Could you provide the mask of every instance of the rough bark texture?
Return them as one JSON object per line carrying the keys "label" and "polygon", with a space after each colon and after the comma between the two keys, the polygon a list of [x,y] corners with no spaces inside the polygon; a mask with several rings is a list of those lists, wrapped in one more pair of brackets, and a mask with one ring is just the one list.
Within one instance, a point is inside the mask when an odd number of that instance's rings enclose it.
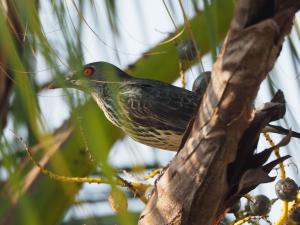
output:
{"label": "rough bark texture", "polygon": [[252,119],[253,103],[261,82],[273,66],[277,57],[280,52],[284,36],[290,31],[295,13],[300,8],[300,0],[240,0],[237,4],[234,18],[222,51],[213,67],[212,78],[211,82],[200,105],[189,136],[184,146],[171,163],[157,183],[156,188],[139,221],[139,225],[178,225],[206,225],[215,223],[229,191],[227,173],[228,165],[235,160],[237,154],[239,141]]}

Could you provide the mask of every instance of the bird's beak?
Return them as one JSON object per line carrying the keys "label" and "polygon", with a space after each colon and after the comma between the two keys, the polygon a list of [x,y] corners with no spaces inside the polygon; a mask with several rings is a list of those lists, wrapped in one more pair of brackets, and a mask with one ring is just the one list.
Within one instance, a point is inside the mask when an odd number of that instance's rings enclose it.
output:
{"label": "bird's beak", "polygon": [[76,79],[76,77],[72,76],[67,76],[66,79],[67,84],[68,82],[67,87],[79,89],[86,87],[88,87],[89,84],[87,80],[83,79]]}
{"label": "bird's beak", "polygon": [[77,78],[76,80],[74,75],[69,75],[67,76],[66,76],[65,80],[68,85],[70,86],[74,86],[75,85],[76,87]]}
{"label": "bird's beak", "polygon": [[72,73],[68,75],[63,79],[58,79],[53,81],[48,87],[49,89],[68,88],[72,88],[80,90],[85,92],[89,92],[89,84],[87,80],[79,79],[78,78],[78,74],[76,73]]}
{"label": "bird's beak", "polygon": [[56,79],[51,82],[48,86],[49,89],[68,88],[74,88],[79,85],[76,85],[76,80],[74,75],[72,74],[69,75],[64,78],[66,79]]}
{"label": "bird's beak", "polygon": [[66,76],[65,80],[66,82],[66,86],[64,87],[70,88],[74,88],[88,93],[90,92],[90,88],[88,80],[84,79],[81,79],[77,77],[79,76],[75,74],[71,74],[71,75]]}

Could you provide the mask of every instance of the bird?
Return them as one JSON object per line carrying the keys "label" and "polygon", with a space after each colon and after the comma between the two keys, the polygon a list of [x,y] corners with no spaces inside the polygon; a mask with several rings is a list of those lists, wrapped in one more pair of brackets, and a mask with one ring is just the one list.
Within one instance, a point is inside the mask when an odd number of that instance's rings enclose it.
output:
{"label": "bird", "polygon": [[[197,106],[204,94],[210,79],[210,72],[204,72],[195,80],[192,91],[182,88],[160,81],[155,80],[138,78],[131,75],[110,63],[100,61],[87,64],[83,66],[83,70],[67,77],[68,86],[89,93],[104,113],[107,119],[113,124],[121,129],[130,137],[140,143],[156,148],[173,151],[178,151],[185,131]],[[300,134],[294,131],[293,135],[300,138]],[[290,131],[283,128],[282,132],[286,134]],[[273,125],[272,131],[276,130],[276,126]]]}

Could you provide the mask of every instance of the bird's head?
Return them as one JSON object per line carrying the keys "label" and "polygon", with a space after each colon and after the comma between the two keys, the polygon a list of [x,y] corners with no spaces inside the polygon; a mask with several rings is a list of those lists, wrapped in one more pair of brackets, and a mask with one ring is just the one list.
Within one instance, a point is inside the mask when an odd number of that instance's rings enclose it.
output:
{"label": "bird's head", "polygon": [[67,82],[67,86],[71,87],[85,91],[87,91],[96,87],[109,84],[118,83],[131,78],[130,77],[130,76],[120,69],[112,64],[105,62],[95,62],[84,65],[82,70],[78,71],[71,75],[66,78]]}

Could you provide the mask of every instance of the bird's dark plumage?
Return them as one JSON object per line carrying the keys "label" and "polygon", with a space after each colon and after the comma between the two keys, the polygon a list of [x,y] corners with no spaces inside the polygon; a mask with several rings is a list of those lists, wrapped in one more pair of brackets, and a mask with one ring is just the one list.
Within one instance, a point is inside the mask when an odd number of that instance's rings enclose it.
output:
{"label": "bird's dark plumage", "polygon": [[199,96],[193,92],[165,83],[159,81],[135,78],[127,74],[113,65],[105,62],[98,62],[85,65],[84,70],[90,69],[93,70],[93,74],[88,76],[84,79],[83,75],[71,80],[75,87],[89,92],[103,111],[108,119],[115,125],[121,128],[128,135],[139,142],[150,146],[174,151],[178,150],[184,132],[198,102]]}
{"label": "bird's dark plumage", "polygon": [[[115,125],[122,129],[128,135],[137,141],[146,145],[163,149],[177,151],[180,146],[184,132],[200,99],[203,95],[210,79],[210,72],[205,72],[195,80],[193,88],[193,92],[159,81],[135,78],[113,65],[105,62],[96,62],[85,65],[82,72],[68,79],[72,83],[72,87],[88,92],[93,97],[108,119]],[[269,131],[277,133],[286,134],[290,131],[283,128],[277,130],[275,126],[266,126],[265,131]],[[293,132],[291,136],[300,137],[299,133]]]}

